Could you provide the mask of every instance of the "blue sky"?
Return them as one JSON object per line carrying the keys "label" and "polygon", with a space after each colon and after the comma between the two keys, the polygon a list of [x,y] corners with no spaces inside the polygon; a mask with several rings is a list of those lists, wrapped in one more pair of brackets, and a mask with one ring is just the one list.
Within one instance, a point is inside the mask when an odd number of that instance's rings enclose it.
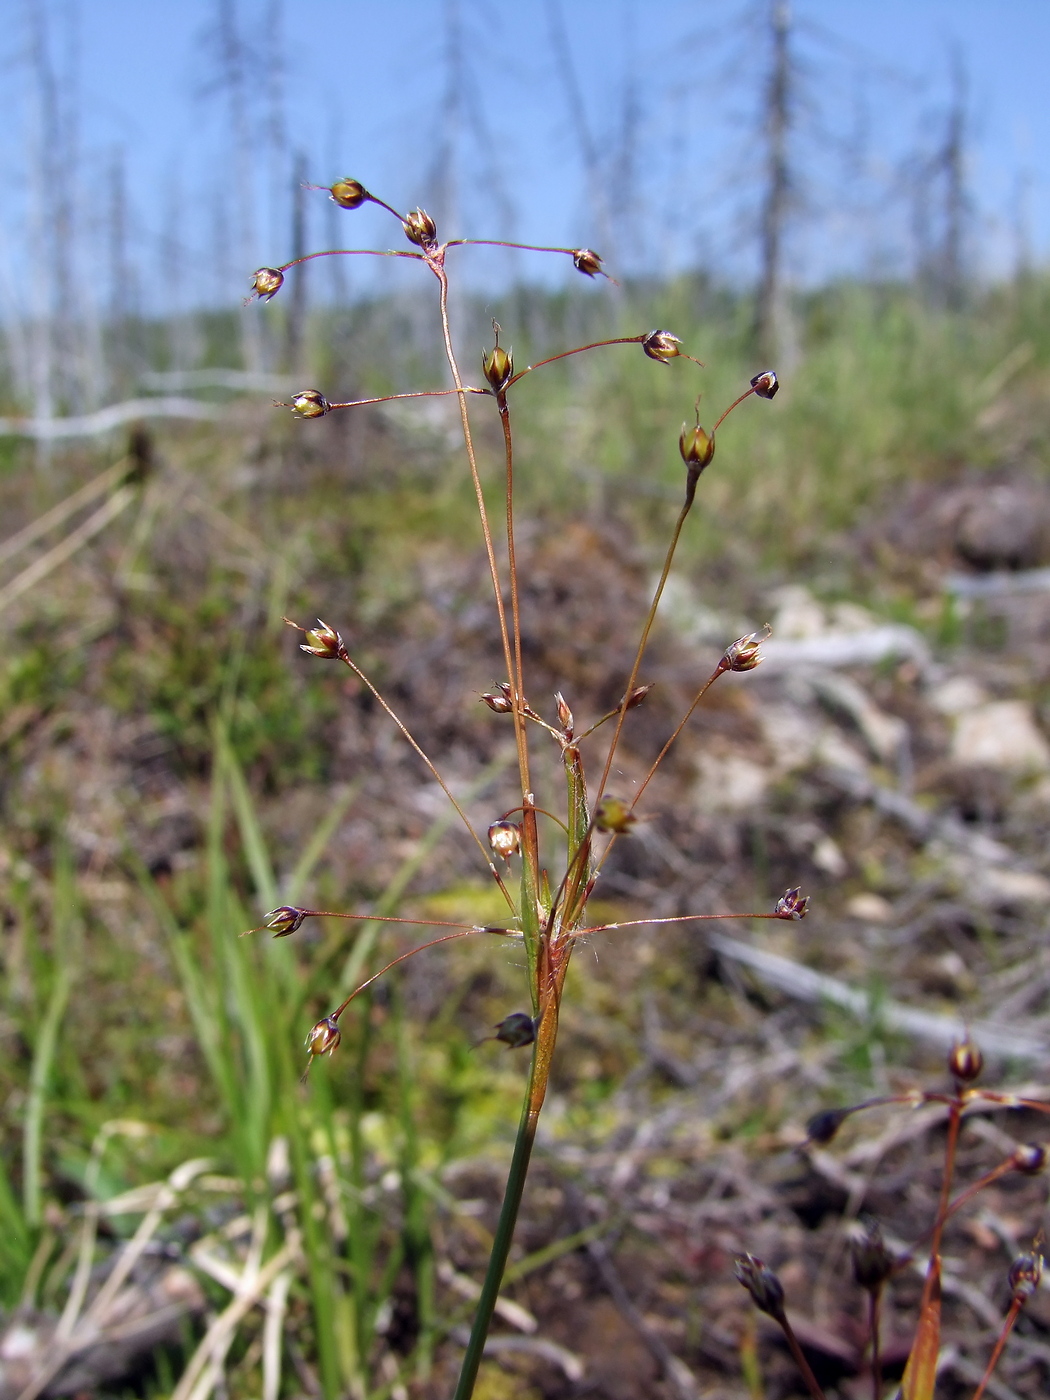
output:
{"label": "blue sky", "polygon": [[[47,14],[45,41],[65,129],[49,181],[68,181],[74,227],[93,247],[96,268],[114,246],[114,169],[123,169],[127,257],[143,296],[230,301],[243,287],[243,264],[288,256],[293,155],[304,152],[308,177],[320,182],[351,173],[402,209],[419,202],[442,209],[448,232],[518,236],[528,241],[603,244],[626,268],[662,270],[699,263],[727,276],[746,277],[753,266],[753,216],[761,178],[756,106],[765,64],[760,3],[742,5],[700,0],[514,0],[384,0],[384,4],[325,0],[8,0],[0,89],[21,135],[0,158],[8,192],[0,257],[8,307],[19,303],[46,202],[28,169],[41,150],[39,64],[33,69],[33,12]],[[836,271],[904,268],[914,255],[915,191],[944,131],[953,62],[965,77],[972,254],[987,275],[1009,270],[1024,247],[1042,261],[1050,245],[1050,183],[1043,139],[1050,5],[1044,0],[792,0],[793,43],[798,63],[795,209],[789,250],[795,277],[806,282]],[[398,233],[373,210],[346,218],[315,195],[307,234],[314,247],[335,235],[387,246]],[[244,130],[237,143],[215,33],[224,13],[241,44]],[[539,262],[517,260],[517,272],[542,276]],[[372,285],[355,263],[349,285]]]}

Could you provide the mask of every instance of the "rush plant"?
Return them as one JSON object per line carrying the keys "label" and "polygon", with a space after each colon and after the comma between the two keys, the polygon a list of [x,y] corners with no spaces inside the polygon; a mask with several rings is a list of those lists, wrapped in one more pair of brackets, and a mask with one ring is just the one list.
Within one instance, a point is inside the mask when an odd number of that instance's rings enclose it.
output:
{"label": "rush plant", "polygon": [[[394,399],[454,397],[458,406],[464,452],[488,564],[494,627],[498,631],[505,677],[481,698],[513,728],[520,794],[512,809],[495,814],[486,831],[476,829],[434,761],[360,666],[338,630],[324,622],[300,630],[304,653],[347,667],[372,695],[450,801],[505,903],[505,917],[495,925],[448,923],[437,937],[395,955],[309,1030],[308,1066],[340,1045],[342,1021],[357,997],[380,976],[419,952],[451,940],[482,936],[521,940],[526,953],[530,1010],[511,1013],[497,1026],[496,1037],[510,1046],[529,1049],[531,1058],[517,1136],[495,1237],[455,1397],[464,1400],[472,1393],[509,1253],[556,1045],[562,994],[569,962],[579,941],[630,925],[685,924],[730,917],[794,920],[804,916],[808,899],[789,889],[772,911],[734,915],[705,913],[613,923],[592,921],[587,912],[599,873],[618,841],[629,839],[650,781],[711,687],[726,673],[752,671],[761,661],[759,634],[733,641],[702,683],[640,783],[629,794],[612,788],[615,759],[631,717],[653,688],[643,682],[643,668],[654,621],[702,474],[710,467],[724,422],[747,398],[772,399],[779,388],[774,371],[759,372],[708,429],[700,424],[699,400],[689,386],[683,389],[693,421],[682,425],[678,443],[684,470],[683,495],[648,612],[639,621],[638,641],[619,705],[579,725],[567,699],[559,693],[549,715],[530,702],[522,642],[522,593],[515,536],[515,388],[526,377],[570,356],[616,352],[625,346],[665,372],[703,368],[674,334],[661,328],[562,349],[519,369],[494,322],[492,346],[481,357],[477,384],[464,374],[449,324],[449,271],[462,249],[480,245],[520,248],[569,258],[577,271],[588,278],[607,278],[600,255],[587,248],[548,248],[484,239],[440,240],[434,221],[422,208],[403,215],[349,177],[329,186],[330,199],[349,212],[371,202],[390,213],[410,247],[393,250],[335,248],[255,272],[252,297],[270,301],[295,265],[320,257],[377,256],[411,260],[436,289],[436,322],[453,387],[335,403],[317,389],[304,389],[283,406],[305,421]],[[375,913],[339,913],[289,905],[272,910],[261,927],[279,938],[294,934],[308,918],[323,916],[370,923]],[[555,745],[566,783],[562,798],[535,792],[533,745]],[[494,412],[502,433],[503,459],[493,471],[478,452],[473,417]],[[388,926],[414,922],[390,916]]]}

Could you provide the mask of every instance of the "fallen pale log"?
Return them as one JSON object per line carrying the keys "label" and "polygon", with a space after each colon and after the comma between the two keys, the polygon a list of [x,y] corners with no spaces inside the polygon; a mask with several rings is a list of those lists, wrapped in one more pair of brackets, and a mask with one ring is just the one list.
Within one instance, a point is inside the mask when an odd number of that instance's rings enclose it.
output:
{"label": "fallen pale log", "polygon": [[103,434],[126,423],[147,418],[177,418],[203,421],[216,419],[226,412],[222,406],[182,397],[158,396],[132,399],[84,415],[52,418],[0,418],[0,436],[28,437],[38,440],[50,440]]}
{"label": "fallen pale log", "polygon": [[0,590],[0,610],[39,582],[74,555],[82,546],[99,533],[134,500],[135,492],[132,487],[124,486],[119,488],[104,504],[61,541],[27,567]]}
{"label": "fallen pale log", "polygon": [[889,1000],[874,1002],[868,994],[826,974],[822,974],[783,956],[771,953],[726,936],[709,935],[709,945],[720,955],[749,967],[765,982],[788,995],[810,1003],[826,1002],[844,1009],[859,1017],[876,1020],[889,1030],[901,1032],[941,1047],[949,1047],[962,1038],[967,1027],[984,1052],[1020,1060],[1045,1061],[1050,1050],[1045,1039],[1018,1029],[1009,1029],[988,1022],[924,1011]]}

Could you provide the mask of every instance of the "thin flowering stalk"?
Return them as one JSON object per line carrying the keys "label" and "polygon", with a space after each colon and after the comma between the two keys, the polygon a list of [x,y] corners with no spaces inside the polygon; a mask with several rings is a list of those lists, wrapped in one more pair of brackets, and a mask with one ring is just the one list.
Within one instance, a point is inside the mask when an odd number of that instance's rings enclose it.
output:
{"label": "thin flowering stalk", "polygon": [[[579,346],[556,354],[526,367],[511,377],[507,384],[508,389],[530,372],[563,359],[595,349],[617,345],[641,344],[646,340],[649,332],[630,337],[620,337],[602,340]],[[682,358],[693,358],[683,355]]]}
{"label": "thin flowering stalk", "polygon": [[[449,389],[445,390],[430,390],[405,392],[346,402],[331,402],[327,405],[329,411],[359,407],[400,400],[449,396],[460,394],[460,389]],[[482,395],[490,391],[465,385],[464,392]],[[281,404],[276,406],[284,407],[288,405]]]}
{"label": "thin flowering stalk", "polygon": [[1023,1308],[1026,1299],[1014,1296],[984,1373],[971,1400],[981,1400],[996,1368],[1018,1317]]}
{"label": "thin flowering stalk", "polygon": [[[350,913],[338,911],[308,909],[286,906],[297,918],[296,928],[307,918],[330,918],[356,922],[392,923],[418,927],[446,927],[471,932],[512,933],[516,931],[497,926],[436,919],[416,919],[371,913]],[[245,931],[238,936],[245,937],[255,933],[272,931],[276,924],[265,923]],[[279,931],[274,937],[288,936]]]}
{"label": "thin flowering stalk", "polygon": [[519,585],[515,545],[514,518],[513,444],[510,413],[505,387],[497,392],[496,398],[504,440],[505,466],[506,526],[514,656],[514,673],[513,682],[518,696],[524,699],[524,680],[522,652]]}
{"label": "thin flowering stalk", "polygon": [[411,949],[397,956],[358,985],[331,1014],[330,1019],[337,1022],[350,1004],[363,992],[387,972],[418,954],[436,946],[483,932],[505,934],[511,931],[479,926],[460,926],[458,931],[447,934]]}
{"label": "thin flowering stalk", "polygon": [[424,255],[406,250],[350,249],[331,249],[306,254],[279,265],[278,270],[284,272],[291,268],[317,258],[333,256],[368,256],[400,258],[424,261]]}

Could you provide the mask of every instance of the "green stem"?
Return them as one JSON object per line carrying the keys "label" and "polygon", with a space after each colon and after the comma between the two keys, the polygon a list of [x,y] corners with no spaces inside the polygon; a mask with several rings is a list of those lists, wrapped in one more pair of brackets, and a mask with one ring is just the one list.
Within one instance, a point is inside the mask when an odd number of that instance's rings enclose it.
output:
{"label": "green stem", "polygon": [[552,1008],[543,1021],[554,1024],[546,1036],[542,1026],[534,1051],[507,1183],[485,1277],[455,1394],[453,1400],[471,1400],[507,1262],[526,1180],[540,1112],[545,1091],[557,1022],[557,1010]]}

